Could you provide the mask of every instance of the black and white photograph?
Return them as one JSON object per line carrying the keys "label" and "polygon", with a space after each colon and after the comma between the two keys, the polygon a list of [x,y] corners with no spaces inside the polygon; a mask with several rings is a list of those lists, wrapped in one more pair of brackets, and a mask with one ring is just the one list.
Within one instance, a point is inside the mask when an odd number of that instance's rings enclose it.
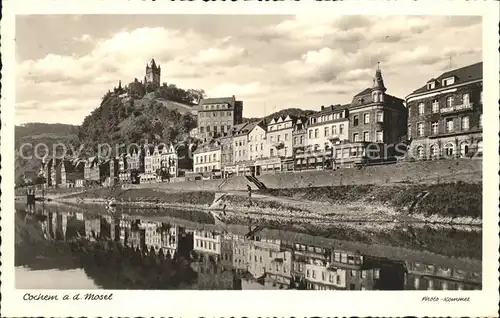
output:
{"label": "black and white photograph", "polygon": [[[33,304],[59,290],[78,293],[82,301],[102,301],[102,306],[118,297],[105,291],[151,291],[276,290],[285,298],[297,291],[321,291],[327,297],[350,295],[349,291],[397,291],[412,295],[424,306],[434,301],[464,305],[485,288],[483,214],[498,214],[498,202],[484,202],[483,147],[486,108],[497,108],[495,99],[483,97],[483,78],[490,71],[484,64],[484,23],[482,15],[408,14],[165,14],[144,14],[28,14],[15,16],[14,104],[6,106],[2,99],[2,184],[8,168],[13,197],[2,196],[2,220],[6,212],[12,215],[13,284],[22,296],[16,301]],[[5,163],[5,107],[11,107],[8,123],[14,133],[9,139],[13,170]],[[13,201],[14,214],[3,206],[5,200]],[[484,173],[497,175],[497,167]],[[494,150],[484,151],[495,158]]]}

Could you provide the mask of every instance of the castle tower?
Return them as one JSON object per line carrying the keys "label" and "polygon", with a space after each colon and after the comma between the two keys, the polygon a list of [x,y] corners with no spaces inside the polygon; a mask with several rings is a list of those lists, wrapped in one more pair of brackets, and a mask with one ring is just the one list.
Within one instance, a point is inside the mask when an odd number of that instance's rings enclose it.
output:
{"label": "castle tower", "polygon": [[373,102],[383,102],[384,100],[384,93],[386,90],[386,88],[384,84],[383,79],[380,68],[378,63],[377,69],[375,74],[375,78],[373,80],[372,94]]}
{"label": "castle tower", "polygon": [[150,63],[146,65],[146,69],[145,84],[152,84],[157,87],[161,86],[160,85],[161,69],[161,67],[156,65],[156,63],[154,59],[152,59]]}

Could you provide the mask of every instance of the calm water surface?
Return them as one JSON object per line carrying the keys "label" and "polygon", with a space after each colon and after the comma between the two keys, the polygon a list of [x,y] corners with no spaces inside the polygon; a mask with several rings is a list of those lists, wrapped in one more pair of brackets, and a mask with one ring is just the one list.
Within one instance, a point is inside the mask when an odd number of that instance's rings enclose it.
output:
{"label": "calm water surface", "polygon": [[26,205],[16,203],[16,287],[21,288],[49,289],[299,289],[334,290],[434,290],[481,289],[480,261],[461,260],[425,252],[393,247],[342,241],[281,230],[245,225],[215,225],[213,217],[201,211],[147,210],[123,207],[110,210],[101,206],[83,205],[39,204],[33,209],[27,209]]}

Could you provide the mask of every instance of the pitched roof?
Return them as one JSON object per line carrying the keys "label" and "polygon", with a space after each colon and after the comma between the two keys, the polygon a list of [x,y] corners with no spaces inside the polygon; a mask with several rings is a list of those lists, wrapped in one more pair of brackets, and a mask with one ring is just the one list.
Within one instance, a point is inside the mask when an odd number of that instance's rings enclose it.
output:
{"label": "pitched roof", "polygon": [[232,97],[228,97],[210,98],[205,98],[200,100],[199,105],[209,104],[228,103],[234,106],[235,101],[235,97],[233,95]]}
{"label": "pitched roof", "polygon": [[[436,79],[440,84],[442,80],[448,78],[455,76],[456,78],[454,85],[460,84],[476,80],[479,80],[483,78],[483,62],[480,62],[473,64],[446,72],[435,78],[430,79],[429,82]],[[413,92],[409,95],[423,92],[428,91],[426,84]],[[440,86],[435,88],[440,88]]]}
{"label": "pitched roof", "polygon": [[353,96],[355,97],[364,95],[371,94],[372,90],[372,88],[367,88],[357,94]]}

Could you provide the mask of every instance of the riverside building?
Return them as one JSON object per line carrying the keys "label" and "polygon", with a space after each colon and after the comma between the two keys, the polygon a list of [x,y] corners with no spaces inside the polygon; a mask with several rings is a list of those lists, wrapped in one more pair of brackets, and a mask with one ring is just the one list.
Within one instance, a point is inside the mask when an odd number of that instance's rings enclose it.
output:
{"label": "riverside building", "polygon": [[477,155],[482,155],[482,87],[483,63],[481,62],[446,72],[432,79],[406,97],[409,115],[408,124],[408,135],[410,143],[409,155],[417,160],[430,159],[463,157]]}
{"label": "riverside building", "polygon": [[205,142],[223,135],[227,132],[229,132],[234,125],[242,123],[243,103],[242,101],[237,101],[234,96],[230,97],[201,99],[198,106],[194,108],[198,114],[198,130],[197,132],[198,138]]}

